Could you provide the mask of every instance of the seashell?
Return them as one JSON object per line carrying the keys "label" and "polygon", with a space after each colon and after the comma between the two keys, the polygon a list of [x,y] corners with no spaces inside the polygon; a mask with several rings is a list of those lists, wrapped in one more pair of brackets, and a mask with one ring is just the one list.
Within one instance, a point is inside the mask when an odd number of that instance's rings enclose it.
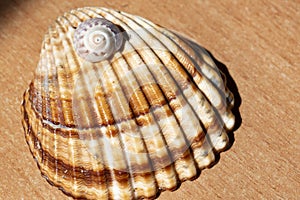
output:
{"label": "seashell", "polygon": [[193,42],[143,18],[110,9],[89,7],[73,10],[58,18],[45,35],[35,76],[25,93],[22,105],[23,123],[26,140],[43,176],[52,184],[75,198],[96,199],[129,199],[156,198],[160,191],[176,189],[183,181],[195,179],[199,171],[214,164],[215,155],[225,149],[228,143],[227,133],[232,129],[235,120],[231,110],[234,103],[231,92],[227,89],[224,77],[205,50]]}

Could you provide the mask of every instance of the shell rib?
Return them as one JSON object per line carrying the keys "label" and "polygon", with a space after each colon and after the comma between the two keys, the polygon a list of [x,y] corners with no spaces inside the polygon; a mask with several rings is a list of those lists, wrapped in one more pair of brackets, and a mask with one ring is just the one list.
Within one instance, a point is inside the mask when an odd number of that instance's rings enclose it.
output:
{"label": "shell rib", "polygon": [[[75,198],[98,199],[130,199],[155,198],[161,190],[175,190],[182,181],[195,179],[199,171],[209,166],[214,162],[215,154],[223,151],[228,143],[227,132],[233,128],[234,117],[230,110],[233,105],[232,93],[228,90],[223,76],[205,50],[194,43],[168,30],[140,17],[104,8],[82,8],[68,12],[58,18],[45,36],[35,77],[24,95],[22,110],[24,115],[23,124],[28,145],[43,175],[47,180]],[[113,44],[113,53],[98,60],[95,54],[92,60],[80,55],[76,41],[86,35],[73,37],[78,27],[91,18],[102,19],[117,26],[123,31],[122,46]]]}

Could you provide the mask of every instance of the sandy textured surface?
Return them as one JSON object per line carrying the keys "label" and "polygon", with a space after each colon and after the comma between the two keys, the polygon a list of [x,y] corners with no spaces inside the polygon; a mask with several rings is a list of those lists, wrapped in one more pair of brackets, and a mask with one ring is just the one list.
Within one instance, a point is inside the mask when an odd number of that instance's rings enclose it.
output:
{"label": "sandy textured surface", "polygon": [[59,15],[73,8],[85,6],[102,6],[114,8],[142,16],[154,22],[175,30],[195,40],[211,52],[215,58],[226,66],[238,89],[234,94],[241,97],[241,102],[239,108],[241,119],[234,134],[234,140],[231,148],[221,155],[220,161],[211,169],[203,171],[197,180],[183,183],[179,189],[174,192],[165,192],[160,195],[159,199],[252,199],[300,199],[300,193],[300,153],[300,45],[300,2],[296,0],[292,1],[276,0],[234,1],[202,0],[195,1],[171,0],[163,1],[159,0],[151,1],[141,0],[132,2],[128,1],[105,1],[71,1],[51,0],[47,1],[37,0],[17,0],[13,1],[1,0],[0,5],[0,113],[0,199],[69,199],[62,192],[48,184],[41,176],[25,141],[21,123],[20,104],[23,93],[32,78],[39,56],[39,52],[43,36],[49,25]]}

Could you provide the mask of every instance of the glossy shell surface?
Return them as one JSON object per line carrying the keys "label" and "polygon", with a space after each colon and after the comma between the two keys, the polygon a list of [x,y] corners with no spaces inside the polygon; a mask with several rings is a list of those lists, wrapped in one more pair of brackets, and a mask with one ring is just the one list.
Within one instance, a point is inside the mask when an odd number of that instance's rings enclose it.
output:
{"label": "glossy shell surface", "polygon": [[[228,144],[228,132],[234,127],[234,117],[230,110],[233,105],[233,98],[227,88],[225,79],[205,50],[193,42],[168,30],[140,17],[105,8],[80,8],[69,12],[58,18],[45,35],[35,77],[24,94],[24,100],[22,104],[23,124],[27,143],[43,175],[49,182],[75,198],[96,199],[155,199],[160,191],[176,189],[181,182],[194,179],[201,170],[213,164],[217,153],[221,152]],[[92,18],[103,18],[109,21],[122,32],[122,44],[113,50],[110,56],[92,61],[79,55],[76,44],[78,37],[74,37],[76,29]]]}

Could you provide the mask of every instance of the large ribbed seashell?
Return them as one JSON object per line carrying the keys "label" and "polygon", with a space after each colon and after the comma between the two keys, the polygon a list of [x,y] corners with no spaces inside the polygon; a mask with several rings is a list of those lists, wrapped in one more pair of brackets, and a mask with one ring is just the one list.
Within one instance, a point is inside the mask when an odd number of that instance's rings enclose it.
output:
{"label": "large ribbed seashell", "polygon": [[[215,154],[225,149],[229,141],[227,134],[234,126],[234,118],[230,110],[233,104],[233,99],[225,84],[223,76],[207,53],[196,44],[170,31],[140,17],[104,8],[82,8],[69,12],[58,18],[45,36],[35,77],[24,95],[22,110],[24,116],[23,124],[28,145],[44,177],[50,182],[75,198],[100,199],[130,199],[155,198],[160,191],[176,189],[181,182],[195,178],[200,170],[209,166],[214,162]],[[73,37],[78,27],[86,27],[86,23],[93,23],[98,26],[97,19],[105,19],[109,25],[106,42],[112,40],[116,43],[107,51],[95,51],[94,55],[87,58],[81,42],[76,41],[84,37],[97,28],[85,29],[86,33]],[[102,37],[90,40],[99,43]],[[98,60],[97,56],[106,55]]]}

